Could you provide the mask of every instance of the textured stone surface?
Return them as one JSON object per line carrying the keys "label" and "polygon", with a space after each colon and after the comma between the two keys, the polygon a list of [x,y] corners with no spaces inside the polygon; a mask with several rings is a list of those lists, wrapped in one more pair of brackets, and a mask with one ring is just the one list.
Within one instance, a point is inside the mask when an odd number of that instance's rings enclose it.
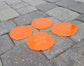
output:
{"label": "textured stone surface", "polygon": [[2,66],[1,59],[0,61],[0,66]]}
{"label": "textured stone surface", "polygon": [[6,9],[7,9],[11,7],[9,6],[3,2],[0,2],[0,11]]}
{"label": "textured stone surface", "polygon": [[6,0],[4,1],[10,5],[20,2],[22,1],[20,0]]}
{"label": "textured stone surface", "polygon": [[47,3],[45,1],[41,0],[34,0],[36,1],[32,0],[22,0],[29,3],[30,5],[35,6],[45,3]]}
{"label": "textured stone surface", "polygon": [[34,26],[28,25],[31,26],[33,30],[32,34],[39,32],[39,30],[34,28],[32,27]]}
{"label": "textured stone surface", "polygon": [[45,0],[48,2],[53,2],[51,3],[62,1],[60,0]]}
{"label": "textured stone surface", "polygon": [[80,2],[84,2],[84,0],[76,0],[74,1]]}
{"label": "textured stone surface", "polygon": [[20,45],[16,47],[12,50],[8,52],[1,56],[2,61],[4,64],[2,65],[7,66],[52,66],[49,62],[44,56],[44,55],[41,54],[41,52],[34,51],[29,49],[27,45],[23,44]]}
{"label": "textured stone surface", "polygon": [[38,10],[34,7],[32,6],[28,6],[26,7],[22,7],[24,8],[17,9],[17,12],[22,15],[29,13],[33,11]]}
{"label": "textured stone surface", "polygon": [[81,21],[84,22],[84,15],[82,15],[76,18],[76,19]]}
{"label": "textured stone surface", "polygon": [[38,11],[34,11],[36,12],[33,12],[29,14],[27,14],[18,18],[17,18],[14,20],[17,25],[20,25],[31,24],[31,23],[34,19],[43,17],[47,17],[47,15],[42,12]]}
{"label": "textured stone surface", "polygon": [[0,21],[8,20],[9,19],[19,16],[19,14],[14,10],[4,3],[2,2],[0,2]]}
{"label": "textured stone surface", "polygon": [[0,35],[2,35],[2,34],[10,32],[10,30],[11,30],[17,26],[11,21],[6,21],[4,22],[0,22]]}
{"label": "textured stone surface", "polygon": [[84,4],[79,2],[77,2],[74,0],[63,0],[61,1],[56,3],[56,4],[61,6],[64,7],[68,8],[72,10],[80,13],[84,13]]}
{"label": "textured stone surface", "polygon": [[[65,22],[66,21],[72,20],[79,16],[79,14],[75,12],[69,10],[61,7],[56,7],[58,8],[55,8],[45,13],[47,13],[47,14],[56,18],[60,20]],[[59,15],[58,16],[58,14],[59,14]]]}
{"label": "textured stone surface", "polygon": [[70,8],[70,7],[72,3],[77,3],[73,0],[62,0],[58,2],[55,4],[62,6],[63,7]]}
{"label": "textured stone surface", "polygon": [[77,21],[75,22],[71,22],[74,24],[78,27],[78,29],[77,33],[71,36],[71,39],[75,41],[76,42],[78,42],[84,39],[84,23],[79,22],[81,21]]}
{"label": "textured stone surface", "polygon": [[37,6],[36,7],[40,10],[44,12],[48,11],[56,7],[56,5],[51,3],[45,3],[41,4]]}
{"label": "textured stone surface", "polygon": [[61,22],[60,21],[53,17],[46,17],[48,18],[52,20],[53,20],[53,24],[52,26],[46,29],[43,29],[39,31],[41,32],[50,32],[53,25],[57,23]]}
{"label": "textured stone surface", "polygon": [[78,45],[73,47],[67,51],[62,54],[58,57],[54,59],[54,63],[58,64],[56,65],[59,66],[84,66],[84,41],[78,44]]}
{"label": "textured stone surface", "polygon": [[19,45],[27,42],[27,38],[25,39],[20,40],[16,41],[18,40],[13,40],[15,44],[15,45]]}
{"label": "textured stone surface", "polygon": [[52,59],[56,56],[57,56],[64,51],[69,48],[74,44],[71,40],[66,37],[59,37],[55,35],[54,35],[50,32],[49,31],[49,35],[50,33],[55,40],[55,43],[51,49],[50,47],[50,49],[43,52],[48,58],[49,59],[52,61]]}
{"label": "textured stone surface", "polygon": [[18,3],[12,4],[11,7],[15,9],[17,9],[30,5],[28,3],[20,2]]}
{"label": "textured stone surface", "polygon": [[2,35],[4,36],[0,36],[0,55],[13,47],[13,44],[11,40],[8,35]]}
{"label": "textured stone surface", "polygon": [[0,21],[8,20],[9,19],[19,16],[19,14],[14,10],[10,8],[5,10],[0,10]]}

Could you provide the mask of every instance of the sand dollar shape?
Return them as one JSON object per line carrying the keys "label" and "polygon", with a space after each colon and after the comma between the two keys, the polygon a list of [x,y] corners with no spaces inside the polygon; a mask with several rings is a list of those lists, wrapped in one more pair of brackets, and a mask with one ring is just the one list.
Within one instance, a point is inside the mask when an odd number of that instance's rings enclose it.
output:
{"label": "sand dollar shape", "polygon": [[27,40],[27,45],[28,45],[30,49],[39,51],[41,50],[43,50],[41,51],[46,50],[50,48],[54,45],[54,39],[50,34],[43,32],[37,32],[39,33],[32,34]]}
{"label": "sand dollar shape", "polygon": [[10,31],[10,37],[15,40],[20,40],[26,38],[30,35],[31,35],[33,31],[31,27],[29,26],[20,26],[16,27]]}
{"label": "sand dollar shape", "polygon": [[51,19],[47,18],[38,18],[34,20],[31,25],[35,28],[38,29],[42,29],[49,28],[53,23],[53,21]]}
{"label": "sand dollar shape", "polygon": [[70,36],[76,33],[78,29],[77,26],[71,23],[56,23],[58,24],[54,24],[52,28],[52,33],[57,35],[60,36]]}

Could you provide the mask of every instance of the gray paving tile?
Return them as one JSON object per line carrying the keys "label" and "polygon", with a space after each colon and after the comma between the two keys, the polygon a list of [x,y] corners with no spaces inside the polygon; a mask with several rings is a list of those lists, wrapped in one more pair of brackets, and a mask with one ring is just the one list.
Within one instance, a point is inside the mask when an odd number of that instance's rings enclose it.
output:
{"label": "gray paving tile", "polygon": [[19,45],[27,42],[27,38],[25,39],[20,40],[16,41],[18,40],[13,40],[15,44],[15,45]]}
{"label": "gray paving tile", "polygon": [[62,1],[55,3],[63,7],[65,7],[77,12],[82,13],[84,13],[84,3],[77,2],[73,0],[62,0]]}
{"label": "gray paving tile", "polygon": [[47,13],[47,14],[56,18],[64,22],[72,20],[78,17],[80,15],[77,13],[72,11],[61,7],[56,7],[58,8],[55,8],[45,13]]}
{"label": "gray paving tile", "polygon": [[39,30],[34,28],[32,27],[34,26],[28,25],[31,26],[33,30],[32,34],[39,32]]}
{"label": "gray paving tile", "polygon": [[36,7],[31,6],[28,6],[18,9],[17,10],[18,13],[22,15],[32,12],[38,9],[34,8]]}
{"label": "gray paving tile", "polygon": [[5,2],[0,2],[0,10],[2,10],[10,8],[10,5],[9,7],[6,3],[5,5]]}
{"label": "gray paving tile", "polygon": [[56,65],[59,66],[83,66],[84,64],[84,57],[83,59],[84,55],[84,41],[82,42],[68,50],[59,56],[54,59],[54,63],[58,64]]}
{"label": "gray paving tile", "polygon": [[84,22],[84,15],[82,15],[76,18],[76,19],[81,21]]}
{"label": "gray paving tile", "polygon": [[27,14],[18,18],[17,18],[14,20],[17,25],[20,25],[31,24],[32,21],[37,18],[47,17],[47,15],[42,12],[38,11],[34,11],[36,12],[33,12],[29,14]]}
{"label": "gray paving tile", "polygon": [[2,66],[1,59],[0,61],[0,66]]}
{"label": "gray paving tile", "polygon": [[76,3],[74,0],[62,0],[58,2],[55,4],[62,6],[63,7],[70,8],[71,4],[75,2]]}
{"label": "gray paving tile", "polygon": [[84,2],[84,0],[76,0],[74,1],[80,2]]}
{"label": "gray paving tile", "polygon": [[10,8],[5,10],[0,10],[0,21],[4,21],[9,19],[14,18],[20,15],[14,10]]}
{"label": "gray paving tile", "polygon": [[53,25],[57,23],[61,22],[60,21],[53,17],[46,17],[48,18],[52,20],[53,20],[53,24],[52,26],[46,29],[42,29],[39,31],[44,32],[50,32]]}
{"label": "gray paving tile", "polygon": [[10,49],[14,46],[11,40],[8,35],[2,35],[4,36],[0,36],[0,55]]}
{"label": "gray paving tile", "polygon": [[71,36],[70,38],[76,42],[79,42],[84,39],[84,28],[83,30],[84,26],[84,23],[80,22],[81,21],[77,21],[75,22],[71,22],[74,24],[78,27],[78,29],[77,33]]}
{"label": "gray paving tile", "polygon": [[4,21],[9,19],[14,18],[20,15],[14,10],[7,5],[3,2],[0,2],[0,21]]}
{"label": "gray paving tile", "polygon": [[35,6],[45,3],[47,3],[43,0],[34,0],[36,1],[32,0],[23,0],[24,2],[28,2],[30,5]]}
{"label": "gray paving tile", "polygon": [[16,47],[12,50],[11,50],[3,55],[1,57],[2,61],[4,66],[52,66],[49,62],[44,56],[44,55],[41,54],[41,52],[34,51],[29,49],[26,44],[22,44]]}
{"label": "gray paving tile", "polygon": [[36,7],[40,10],[44,12],[48,11],[56,7],[56,5],[51,3],[45,3],[41,4],[37,6]]}
{"label": "gray paving tile", "polygon": [[10,5],[20,2],[22,1],[20,0],[6,0],[4,1]]}
{"label": "gray paving tile", "polygon": [[12,29],[16,27],[16,25],[11,21],[7,21],[3,22],[0,22],[0,35],[10,32]]}
{"label": "gray paving tile", "polygon": [[55,40],[55,45],[54,43],[53,47],[48,50],[42,52],[48,57],[49,60],[50,58],[51,62],[55,56],[57,56],[64,51],[69,48],[74,44],[71,40],[66,37],[59,37],[55,35],[54,36],[51,32],[47,32],[52,35],[52,36]]}
{"label": "gray paving tile", "polygon": [[45,0],[52,3],[53,3],[61,1],[62,0]]}
{"label": "gray paving tile", "polygon": [[15,9],[18,9],[26,6],[30,6],[29,5],[28,3],[20,2],[18,3],[12,4],[11,7]]}

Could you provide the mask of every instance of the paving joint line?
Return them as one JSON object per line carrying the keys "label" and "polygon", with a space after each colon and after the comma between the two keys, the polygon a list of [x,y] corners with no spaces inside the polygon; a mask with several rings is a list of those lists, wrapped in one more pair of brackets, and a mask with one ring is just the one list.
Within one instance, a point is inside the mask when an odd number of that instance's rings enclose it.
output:
{"label": "paving joint line", "polygon": [[12,40],[11,37],[9,35],[8,33],[8,35],[10,39],[14,45],[16,45],[14,41],[13,42],[13,38]]}
{"label": "paving joint line", "polygon": [[55,4],[59,7],[61,7],[72,11],[77,13],[81,15],[82,13],[79,12],[69,8],[61,6],[62,5]]}

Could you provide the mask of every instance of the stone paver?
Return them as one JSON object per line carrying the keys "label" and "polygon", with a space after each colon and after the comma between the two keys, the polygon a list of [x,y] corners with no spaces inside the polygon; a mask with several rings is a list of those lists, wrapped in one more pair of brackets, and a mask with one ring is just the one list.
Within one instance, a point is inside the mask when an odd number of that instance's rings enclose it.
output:
{"label": "stone paver", "polygon": [[27,38],[25,39],[20,40],[16,41],[18,40],[13,40],[15,44],[15,45],[19,45],[27,42]]}
{"label": "stone paver", "polygon": [[39,30],[34,28],[30,25],[28,26],[31,26],[33,30],[32,34],[39,32]]}
{"label": "stone paver", "polygon": [[29,13],[33,11],[38,10],[34,7],[32,6],[28,6],[26,7],[22,7],[24,8],[17,9],[17,12],[22,15]]}
{"label": "stone paver", "polygon": [[55,8],[45,13],[47,13],[47,14],[56,18],[60,20],[66,22],[64,21],[69,21],[74,19],[79,16],[79,14],[75,12],[69,10],[61,7],[56,7],[58,8]]}
{"label": "stone paver", "polygon": [[10,51],[6,53],[1,56],[2,61],[4,64],[2,65],[7,66],[52,66],[49,62],[44,56],[44,55],[41,54],[41,52],[33,51],[29,49],[27,45],[23,44],[20,45],[16,47],[12,50],[10,50]]}
{"label": "stone paver", "polygon": [[84,3],[77,2],[73,0],[63,0],[61,1],[56,3],[56,4],[61,6],[64,7],[68,8],[72,10],[80,13],[84,13]]}
{"label": "stone paver", "polygon": [[0,2],[0,21],[8,20],[9,19],[14,18],[18,16],[20,15],[14,10],[4,3],[2,2]]}
{"label": "stone paver", "polygon": [[64,53],[60,55],[60,56],[55,58],[54,61],[55,64],[56,62],[57,66],[84,66],[84,41],[78,44],[78,45],[73,47]]}
{"label": "stone paver", "polygon": [[11,7],[15,9],[18,9],[26,6],[30,6],[29,5],[28,3],[20,2],[18,3],[12,4]]}
{"label": "stone paver", "polygon": [[79,42],[83,40],[84,38],[84,28],[83,30],[84,26],[84,23],[83,23],[79,21],[73,21],[72,23],[76,25],[78,28],[78,29],[77,33],[70,37],[70,38],[76,42]]}
{"label": "stone paver", "polygon": [[52,26],[46,29],[41,29],[40,32],[50,32],[53,25],[57,23],[61,22],[60,21],[53,17],[46,17],[48,18],[52,20],[53,20],[53,24]]}
{"label": "stone paver", "polygon": [[56,56],[57,56],[64,51],[69,48],[74,44],[71,40],[65,37],[59,37],[55,35],[54,36],[51,32],[47,32],[50,33],[55,40],[55,43],[53,47],[48,50],[47,50],[43,52],[48,58],[49,59],[52,61],[52,59]]}
{"label": "stone paver", "polygon": [[0,66],[2,66],[1,59],[0,61]]}
{"label": "stone paver", "polygon": [[21,2],[21,0],[6,0],[4,1],[10,5]]}
{"label": "stone paver", "polygon": [[24,2],[28,2],[30,5],[35,6],[45,3],[47,3],[43,0],[34,0],[36,1],[32,0],[23,0]]}
{"label": "stone paver", "polygon": [[13,47],[13,44],[11,40],[8,35],[2,35],[4,36],[0,36],[0,55]]}
{"label": "stone paver", "polygon": [[[0,66],[84,66],[84,0],[0,0]],[[19,41],[14,40],[11,38],[10,37],[10,30],[11,30],[17,26],[21,26],[19,25],[27,25],[32,27],[33,31],[32,35],[33,34],[36,33],[40,31],[42,32],[46,32],[52,35],[52,36],[55,40],[55,44],[48,50],[44,51],[38,51],[30,50],[26,43],[27,42],[27,38],[22,40],[17,40]],[[77,33],[69,37],[60,37],[56,35],[54,35],[51,31],[52,26],[57,23],[59,23],[60,22],[69,22],[75,24],[78,28],[78,29]],[[49,18],[53,20],[53,25],[49,28],[41,30],[36,29],[31,26],[31,22],[37,18]]]}
{"label": "stone paver", "polygon": [[84,0],[76,0],[74,1],[80,2],[84,2]]}
{"label": "stone paver", "polygon": [[6,21],[4,22],[0,22],[0,35],[10,32],[10,30],[11,30],[17,26],[11,21]]}
{"label": "stone paver", "polygon": [[47,15],[42,12],[38,11],[34,11],[36,12],[33,12],[29,14],[27,14],[15,19],[14,22],[18,25],[32,24],[31,23],[32,21],[37,18],[47,17]]}
{"label": "stone paver", "polygon": [[44,3],[42,4],[41,4],[37,6],[36,7],[40,10],[44,12],[48,11],[54,8],[56,8],[56,5],[51,3]]}
{"label": "stone paver", "polygon": [[58,2],[62,0],[47,0],[45,1],[53,3]]}
{"label": "stone paver", "polygon": [[84,24],[84,15],[80,15],[82,16],[77,17],[77,20],[79,20],[83,22]]}

